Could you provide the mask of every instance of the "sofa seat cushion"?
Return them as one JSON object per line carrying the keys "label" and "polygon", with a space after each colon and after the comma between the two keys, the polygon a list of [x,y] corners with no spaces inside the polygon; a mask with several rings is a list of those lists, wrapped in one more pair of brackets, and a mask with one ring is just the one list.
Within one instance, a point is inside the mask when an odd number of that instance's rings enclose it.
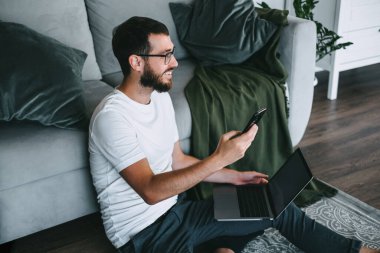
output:
{"label": "sofa seat cushion", "polygon": [[63,173],[69,170],[79,169],[87,166],[87,152],[85,145],[87,138],[87,132],[82,130],[70,130],[44,126],[38,123],[20,121],[18,122],[1,123],[0,140],[0,191],[4,190]]}
{"label": "sofa seat cushion", "polygon": [[63,0],[35,0],[31,1],[21,0],[0,0],[0,20],[7,22],[13,22],[25,25],[45,35],[53,38],[69,46],[85,52],[88,56],[85,62],[82,72],[82,76],[83,80],[100,80],[101,78],[99,67],[96,61],[93,41],[88,22],[85,4],[83,0],[75,0],[71,1]]}
{"label": "sofa seat cushion", "polygon": [[[35,122],[23,121],[0,122],[0,191],[70,171],[88,167],[87,134],[87,130],[75,130],[63,129],[55,127],[47,127]],[[100,81],[84,82],[87,108],[87,113],[91,114],[95,107],[105,95],[112,91],[111,87]]]}
{"label": "sofa seat cushion", "polygon": [[[1,209],[0,216],[0,229],[1,233],[0,240],[0,244],[55,226],[97,211],[98,209],[95,190],[92,184],[92,180],[88,167],[72,171],[35,181],[5,190],[0,190],[0,205]],[[37,252],[47,252],[41,249]],[[24,252],[31,252],[29,249]]]}
{"label": "sofa seat cushion", "polygon": [[[178,128],[180,141],[189,138],[191,135],[191,126],[192,122],[190,109],[185,95],[184,90],[186,86],[193,76],[195,65],[193,61],[189,59],[179,60],[178,63],[179,64],[178,68],[174,70],[173,75],[173,86],[169,93],[171,97],[175,111],[176,122]],[[122,83],[123,77],[122,72],[115,72],[117,73],[110,74],[103,76],[103,80],[107,83],[114,87]]]}
{"label": "sofa seat cushion", "polygon": [[183,2],[188,3],[193,0],[145,0],[133,1],[111,0],[86,0],[86,4],[88,12],[90,27],[93,35],[96,55],[101,71],[103,75],[114,73],[121,70],[117,60],[113,54],[111,41],[112,39],[112,32],[115,27],[123,22],[133,16],[144,16],[152,18],[162,22],[168,27],[172,40],[176,47],[176,56],[179,60],[188,56],[186,51],[179,41],[174,23],[169,8],[169,2]]}

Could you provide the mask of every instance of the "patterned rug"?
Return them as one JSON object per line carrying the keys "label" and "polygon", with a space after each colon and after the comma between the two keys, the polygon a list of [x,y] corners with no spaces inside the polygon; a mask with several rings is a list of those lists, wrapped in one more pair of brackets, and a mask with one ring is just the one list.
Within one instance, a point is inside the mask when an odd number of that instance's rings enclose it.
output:
{"label": "patterned rug", "polygon": [[[339,190],[336,196],[329,198],[324,198],[317,202],[303,209],[309,217],[313,218],[318,222],[344,236],[350,238],[355,238],[363,242],[364,245],[371,248],[380,249],[380,210],[376,209],[349,195]],[[265,233],[251,241],[244,249],[242,253],[271,253],[275,252],[294,253],[302,253],[302,251],[292,244],[275,229],[272,228],[265,231]]]}

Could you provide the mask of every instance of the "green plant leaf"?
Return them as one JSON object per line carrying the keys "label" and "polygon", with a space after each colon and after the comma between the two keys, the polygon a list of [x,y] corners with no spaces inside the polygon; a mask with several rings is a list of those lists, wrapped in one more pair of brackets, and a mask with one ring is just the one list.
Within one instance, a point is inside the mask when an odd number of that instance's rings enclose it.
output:
{"label": "green plant leaf", "polygon": [[265,2],[260,2],[262,3],[257,3],[260,7],[265,8],[271,9],[267,3]]}
{"label": "green plant leaf", "polygon": [[330,54],[335,51],[340,49],[344,49],[348,46],[352,45],[352,42],[348,42],[337,44],[337,41],[342,38],[342,37],[337,34],[333,31],[330,30],[324,26],[319,22],[314,20],[314,16],[313,11],[316,5],[320,1],[312,0],[293,0],[293,6],[297,17],[309,20],[314,21],[316,25],[317,37],[316,54],[317,62],[325,56],[325,55]]}

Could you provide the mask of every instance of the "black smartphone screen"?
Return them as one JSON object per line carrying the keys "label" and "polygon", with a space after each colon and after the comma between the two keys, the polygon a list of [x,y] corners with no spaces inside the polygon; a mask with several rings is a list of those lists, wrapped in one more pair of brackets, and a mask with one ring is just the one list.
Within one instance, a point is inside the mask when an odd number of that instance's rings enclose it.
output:
{"label": "black smartphone screen", "polygon": [[247,132],[252,126],[253,124],[257,124],[260,120],[264,114],[267,110],[266,108],[262,108],[260,109],[255,113],[253,115],[242,132],[243,133]]}
{"label": "black smartphone screen", "polygon": [[247,132],[253,125],[258,123],[261,119],[264,114],[267,110],[266,108],[262,108],[253,114],[253,115],[242,132],[232,137],[231,139],[235,138],[241,135],[242,134]]}

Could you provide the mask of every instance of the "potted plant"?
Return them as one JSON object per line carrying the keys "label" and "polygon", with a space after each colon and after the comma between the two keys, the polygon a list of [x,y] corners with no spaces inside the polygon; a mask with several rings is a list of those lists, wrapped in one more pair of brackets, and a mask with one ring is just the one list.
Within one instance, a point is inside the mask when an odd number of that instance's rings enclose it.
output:
{"label": "potted plant", "polygon": [[330,30],[325,27],[319,22],[314,19],[313,10],[319,1],[311,0],[293,0],[293,8],[294,6],[296,16],[301,18],[310,20],[315,22],[317,29],[316,60],[317,61],[321,60],[325,55],[330,54],[334,51],[338,50],[342,48],[344,49],[348,46],[354,43],[350,42],[346,42],[337,44],[336,43],[341,37],[334,32]]}

